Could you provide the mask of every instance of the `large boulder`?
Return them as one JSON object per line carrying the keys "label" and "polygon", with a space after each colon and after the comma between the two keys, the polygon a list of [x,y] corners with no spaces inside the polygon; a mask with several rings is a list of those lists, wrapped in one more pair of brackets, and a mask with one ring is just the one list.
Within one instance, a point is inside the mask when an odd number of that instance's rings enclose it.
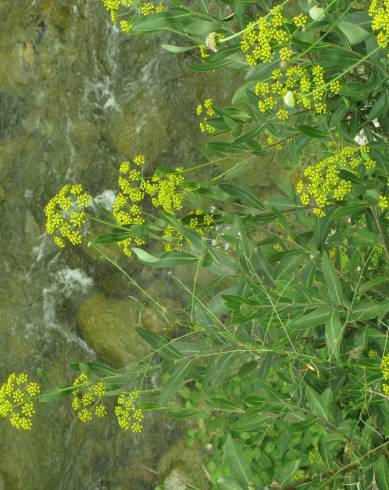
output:
{"label": "large boulder", "polygon": [[79,326],[83,337],[90,347],[93,348],[100,358],[114,366],[119,367],[127,365],[141,358],[147,351],[147,346],[142,340],[136,332],[135,328],[138,324],[139,318],[139,306],[134,300],[126,299],[109,299],[100,294],[94,294],[86,299],[80,306],[79,313]]}

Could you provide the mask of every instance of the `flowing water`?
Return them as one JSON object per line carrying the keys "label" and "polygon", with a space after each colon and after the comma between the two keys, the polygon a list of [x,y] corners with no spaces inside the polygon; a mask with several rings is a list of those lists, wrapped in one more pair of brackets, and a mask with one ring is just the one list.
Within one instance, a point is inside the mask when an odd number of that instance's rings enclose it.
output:
{"label": "flowing water", "polygon": [[[59,252],[44,233],[43,207],[65,182],[82,182],[86,189],[108,205],[114,194],[117,169],[119,162],[139,152],[144,152],[151,166],[193,164],[199,156],[193,149],[198,137],[194,107],[215,88],[222,98],[220,74],[193,75],[187,68],[188,60],[162,51],[156,36],[132,38],[121,33],[112,25],[99,0],[0,0],[0,71],[0,382],[12,371],[26,371],[33,375],[39,367],[44,371],[48,386],[70,382],[73,376],[67,365],[71,362],[97,359],[98,355],[107,361],[120,365],[137,355],[136,345],[132,353],[119,345],[118,336],[125,336],[124,342],[136,344],[135,335],[126,330],[138,315],[136,293],[124,278],[85,247]],[[153,416],[147,418],[144,432],[137,437],[120,431],[112,417],[85,425],[77,422],[67,401],[40,406],[31,432],[15,431],[5,420],[0,420],[0,489],[13,490],[153,489],[161,475],[161,456],[170,452],[182,435],[182,430],[163,419]],[[177,298],[169,296],[166,278],[145,272],[133,261],[126,270],[140,278],[144,286],[162,301],[177,306]],[[174,462],[164,462],[165,467],[174,466]]]}

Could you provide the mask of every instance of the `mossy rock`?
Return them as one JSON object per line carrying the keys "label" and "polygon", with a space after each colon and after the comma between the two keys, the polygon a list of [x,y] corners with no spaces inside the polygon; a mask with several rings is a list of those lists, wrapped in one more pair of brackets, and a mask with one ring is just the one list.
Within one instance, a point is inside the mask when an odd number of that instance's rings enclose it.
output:
{"label": "mossy rock", "polygon": [[125,366],[139,359],[145,355],[148,348],[136,332],[135,328],[138,324],[139,307],[135,301],[127,299],[123,300],[109,299],[100,294],[94,294],[86,299],[80,306],[79,311],[79,326],[83,337],[90,347],[105,361],[117,367]]}

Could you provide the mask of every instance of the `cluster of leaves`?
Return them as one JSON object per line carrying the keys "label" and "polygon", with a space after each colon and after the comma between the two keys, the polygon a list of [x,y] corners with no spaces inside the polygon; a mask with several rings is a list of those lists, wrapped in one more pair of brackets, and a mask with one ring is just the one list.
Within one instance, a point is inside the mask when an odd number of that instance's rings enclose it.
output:
{"label": "cluster of leaves", "polygon": [[[155,254],[133,246],[132,250],[141,262],[149,266],[165,268],[191,264],[208,270],[213,279],[202,291],[176,280],[191,296],[184,335],[169,339],[138,326],[138,333],[151,347],[150,357],[121,371],[93,363],[72,366],[108,386],[107,396],[135,386],[143,387],[141,410],[163,410],[170,417],[190,418],[193,422],[187,442],[204,450],[209,488],[244,490],[268,488],[336,489],[353,485],[361,489],[389,489],[388,441],[389,404],[383,385],[382,359],[387,356],[389,269],[388,210],[389,147],[387,142],[389,93],[386,50],[378,45],[368,12],[369,2],[344,0],[284,2],[285,18],[282,23],[288,45],[273,46],[272,60],[252,66],[247,63],[240,42],[250,22],[259,23],[258,16],[265,17],[274,2],[243,0],[177,2],[164,2],[164,10],[132,18],[128,33],[141,34],[168,30],[185,39],[185,45],[161,45],[171,53],[198,52],[193,71],[204,71],[228,68],[244,71],[246,80],[233,96],[231,108],[213,108],[205,122],[215,129],[206,148],[207,155],[233,156],[233,166],[216,181],[191,183],[190,194],[199,209],[211,209],[215,224],[212,239],[188,226],[188,222],[165,211],[160,214],[164,224],[180,236],[187,250]],[[261,201],[251,187],[236,180],[247,168],[249,159],[278,150],[296,178],[280,184],[281,194]],[[314,216],[315,202],[300,202],[294,183],[304,175],[304,167],[321,161],[333,164],[329,182],[347,181],[347,191],[326,201],[326,213]],[[323,86],[334,84],[331,95],[313,84],[320,110],[312,110],[309,99],[303,111],[295,107],[294,81],[287,81],[289,67],[300,67],[300,74],[325,72]],[[367,165],[342,167],[327,153],[341,154],[342,149],[363,143],[369,146],[368,157],[359,156]],[[258,106],[259,96],[272,88],[264,84],[276,79],[287,118],[277,116],[271,104]],[[63,387],[41,396],[41,401],[51,401],[71,393],[73,387]],[[124,240],[123,233],[115,231],[96,240],[96,244]],[[149,376],[162,381],[159,388],[147,389]],[[291,19],[303,15],[297,23],[305,28],[295,30]],[[310,180],[318,189],[321,183],[311,171]],[[287,62],[280,53],[284,47],[289,48]]]}

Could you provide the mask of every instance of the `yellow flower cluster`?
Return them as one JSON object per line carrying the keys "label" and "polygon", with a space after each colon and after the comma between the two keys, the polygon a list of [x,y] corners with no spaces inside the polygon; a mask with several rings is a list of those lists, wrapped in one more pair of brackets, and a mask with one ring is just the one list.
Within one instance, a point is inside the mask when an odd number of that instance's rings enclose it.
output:
{"label": "yellow flower cluster", "polygon": [[[377,38],[377,42],[379,47],[383,48],[387,48],[389,43],[389,0],[372,0],[369,9],[369,16],[372,17],[372,31],[378,31]],[[388,56],[389,58],[389,51]]]}
{"label": "yellow flower cluster", "polygon": [[280,151],[282,148],[279,138],[275,138],[273,135],[269,134],[268,133],[266,141],[269,145],[273,147],[276,151]]}
{"label": "yellow flower cluster", "polygon": [[131,25],[128,21],[123,19],[123,20],[120,21],[120,28],[122,32],[127,32],[127,33],[131,31]]}
{"label": "yellow flower cluster", "polygon": [[[387,354],[383,359],[381,364],[381,368],[383,376],[384,381],[388,381],[389,382],[389,354]],[[386,383],[383,386],[384,395],[389,396],[389,383]]]}
{"label": "yellow flower cluster", "polygon": [[340,170],[346,170],[354,174],[360,166],[364,166],[368,170],[372,170],[376,164],[368,155],[369,147],[346,147],[341,150],[315,164],[310,165],[305,169],[303,179],[297,183],[296,190],[303,205],[313,207],[313,214],[320,217],[325,215],[325,208],[331,200],[339,201],[344,199],[352,190],[351,182],[341,177]]}
{"label": "yellow flower cluster", "polygon": [[113,22],[117,22],[118,18],[118,11],[120,7],[120,6],[124,6],[128,7],[133,5],[133,0],[103,0],[103,3],[106,9],[110,12],[111,16]]}
{"label": "yellow flower cluster", "polygon": [[[122,163],[120,167],[119,182],[120,191],[116,196],[113,208],[113,215],[117,223],[121,226],[142,225],[145,221],[145,213],[143,207],[143,202],[147,197],[155,209],[161,208],[168,213],[173,215],[182,209],[184,200],[187,190],[184,185],[185,181],[183,174],[183,168],[179,168],[163,177],[155,175],[149,178],[143,177],[139,169],[144,163],[144,155],[138,155],[134,158],[132,166],[128,161]],[[123,252],[128,256],[132,255],[131,246],[135,244],[139,246],[145,243],[143,239],[130,237],[117,243],[123,248]]]}
{"label": "yellow flower cluster", "polygon": [[311,70],[299,65],[291,66],[285,70],[277,69],[272,72],[271,81],[267,82],[258,82],[255,87],[256,95],[259,96],[258,107],[261,113],[270,110],[275,111],[278,119],[285,120],[289,117],[287,108],[294,108],[297,104],[297,108],[309,110],[313,108],[317,114],[322,114],[326,112],[327,108],[325,99],[328,94],[338,94],[340,90],[340,82],[336,80],[326,85],[324,78],[324,69],[319,65],[312,66]]}
{"label": "yellow flower cluster", "polygon": [[94,415],[97,417],[104,417],[107,413],[106,407],[104,406],[103,399],[105,392],[104,384],[100,381],[94,384],[92,381],[85,373],[82,373],[74,380],[73,385],[78,389],[72,390],[72,407],[76,412],[81,422],[88,422],[92,420]]}
{"label": "yellow flower cluster", "polygon": [[26,430],[30,430],[32,426],[32,418],[35,412],[34,401],[40,393],[40,387],[38,383],[28,381],[28,375],[24,373],[18,374],[12,372],[4,384],[0,388],[0,417],[8,418],[11,425],[18,429]]}
{"label": "yellow flower cluster", "polygon": [[297,16],[293,17],[293,22],[297,28],[304,29],[308,20],[308,17],[303,13],[302,13]]}
{"label": "yellow flower cluster", "polygon": [[61,189],[58,194],[53,197],[45,207],[46,221],[46,227],[48,234],[53,236],[54,242],[62,249],[65,245],[65,239],[74,245],[82,244],[82,229],[86,221],[86,213],[84,210],[91,205],[92,198],[89,194],[85,193],[81,184],[75,185],[68,184]]}
{"label": "yellow flower cluster", "polygon": [[[254,66],[259,63],[264,63],[269,62],[274,58],[275,50],[280,47],[281,48],[290,41],[290,35],[287,30],[283,27],[287,20],[283,14],[282,6],[278,5],[270,10],[270,14],[261,18],[257,21],[249,23],[242,36],[241,45],[241,50],[245,57],[246,62],[250,65]],[[283,48],[289,50],[282,52],[289,57],[290,52],[289,48]]]}
{"label": "yellow flower cluster", "polygon": [[158,5],[155,5],[151,2],[148,2],[144,3],[140,6],[139,11],[140,15],[145,16],[152,15],[150,14],[160,13],[164,11],[165,7],[163,3],[159,3]]}
{"label": "yellow flower cluster", "polygon": [[[196,231],[200,235],[204,236],[206,231],[214,225],[214,217],[210,214],[205,214],[201,209],[197,209],[192,211],[185,217],[184,224],[190,229]],[[184,236],[171,226],[167,226],[163,233],[163,237],[166,241],[164,247],[166,251],[177,251],[182,249],[183,244],[184,240]]]}
{"label": "yellow flower cluster", "polygon": [[378,206],[381,211],[385,211],[389,209],[389,199],[387,196],[383,196],[383,195],[379,197]]}
{"label": "yellow flower cluster", "polygon": [[213,98],[206,98],[204,103],[197,106],[196,112],[198,117],[202,117],[202,121],[200,121],[199,126],[202,133],[213,134],[216,130],[212,125],[208,123],[208,118],[216,116],[213,106]]}
{"label": "yellow flower cluster", "polygon": [[119,426],[124,430],[130,430],[135,433],[141,432],[143,428],[143,422],[144,416],[142,410],[138,406],[138,399],[140,394],[139,390],[134,390],[127,393],[121,393],[118,398],[117,402],[117,406],[115,408],[115,414],[117,418]]}

